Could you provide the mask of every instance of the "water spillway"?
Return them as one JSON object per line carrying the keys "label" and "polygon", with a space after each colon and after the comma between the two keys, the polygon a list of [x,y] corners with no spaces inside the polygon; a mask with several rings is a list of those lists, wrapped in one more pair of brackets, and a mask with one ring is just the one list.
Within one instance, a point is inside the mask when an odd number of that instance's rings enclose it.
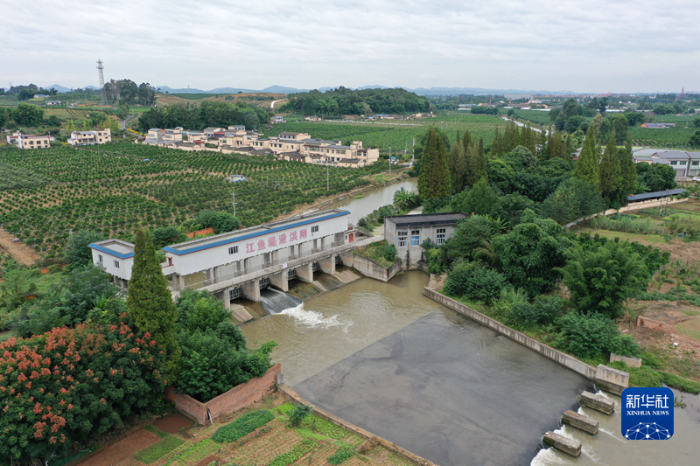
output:
{"label": "water spillway", "polygon": [[278,314],[283,312],[288,309],[292,309],[301,305],[302,301],[294,296],[273,288],[271,286],[261,290],[261,303],[266,310],[271,314]]}

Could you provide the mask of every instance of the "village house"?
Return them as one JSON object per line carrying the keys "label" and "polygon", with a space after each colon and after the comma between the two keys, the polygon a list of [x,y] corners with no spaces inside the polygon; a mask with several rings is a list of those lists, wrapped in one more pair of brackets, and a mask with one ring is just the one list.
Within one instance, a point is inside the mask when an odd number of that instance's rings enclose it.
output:
{"label": "village house", "polygon": [[395,245],[397,249],[397,257],[403,261],[403,268],[417,268],[422,258],[423,250],[421,246],[427,239],[438,245],[442,245],[453,236],[457,223],[468,216],[463,213],[457,212],[453,213],[426,214],[395,216],[384,217],[385,239],[387,243]]}
{"label": "village house", "polygon": [[635,163],[663,164],[671,166],[674,170],[676,174],[676,180],[700,176],[700,152],[695,152],[676,150],[662,150],[656,149],[645,148],[633,150],[633,158]]}
{"label": "village house", "polygon": [[71,146],[104,144],[112,141],[111,135],[111,131],[108,127],[103,130],[83,131],[75,131],[71,133],[71,137],[67,141]]}
{"label": "village house", "polygon": [[16,145],[19,149],[29,149],[50,148],[50,141],[54,139],[47,135],[40,136],[32,135],[23,135],[19,130],[14,133],[7,136],[7,143]]}

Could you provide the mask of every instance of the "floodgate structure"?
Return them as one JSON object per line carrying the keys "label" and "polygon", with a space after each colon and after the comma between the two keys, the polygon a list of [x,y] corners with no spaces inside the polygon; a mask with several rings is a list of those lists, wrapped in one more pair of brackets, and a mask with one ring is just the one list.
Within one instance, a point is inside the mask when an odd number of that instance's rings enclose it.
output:
{"label": "floodgate structure", "polygon": [[[162,263],[162,270],[174,295],[185,289],[203,289],[214,293],[230,308],[230,301],[242,297],[256,302],[260,302],[260,290],[270,285],[287,292],[289,281],[295,279],[311,283],[316,270],[333,275],[337,264],[353,266],[353,249],[382,239],[382,236],[358,239],[355,231],[348,221],[349,211],[333,209],[176,244],[164,247],[166,262]],[[115,238],[90,244],[94,264],[101,266],[112,275],[119,286],[126,287],[131,277],[135,245]]]}
{"label": "floodgate structure", "polygon": [[308,133],[284,132],[275,137],[266,138],[254,131],[247,131],[244,126],[229,126],[228,129],[218,128],[206,128],[201,131],[186,130],[181,127],[170,129],[151,128],[141,143],[160,147],[192,151],[211,151],[225,153],[238,153],[248,155],[272,155],[281,160],[295,161],[313,164],[322,164],[343,167],[363,167],[379,161],[379,149],[364,148],[362,141],[352,141],[350,145],[343,145],[340,140],[327,140],[311,138]]}

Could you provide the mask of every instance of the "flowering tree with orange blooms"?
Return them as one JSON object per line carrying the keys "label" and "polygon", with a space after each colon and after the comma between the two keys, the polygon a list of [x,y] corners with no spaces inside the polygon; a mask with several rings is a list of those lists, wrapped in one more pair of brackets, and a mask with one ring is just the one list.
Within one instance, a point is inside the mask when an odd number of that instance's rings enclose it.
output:
{"label": "flowering tree with orange blooms", "polygon": [[74,328],[56,328],[44,334],[27,339],[11,339],[0,344],[0,462],[19,461],[65,455],[72,444],[121,425],[126,417],[144,412],[162,395],[166,381],[163,374],[164,351],[148,333],[140,334],[134,331],[126,314],[121,314],[118,322],[104,325],[94,323],[78,325]]}

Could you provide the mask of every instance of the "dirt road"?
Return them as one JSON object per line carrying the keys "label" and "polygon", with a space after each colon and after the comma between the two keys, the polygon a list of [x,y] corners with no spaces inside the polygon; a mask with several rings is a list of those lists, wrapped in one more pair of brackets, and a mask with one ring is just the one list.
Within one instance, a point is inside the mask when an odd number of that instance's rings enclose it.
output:
{"label": "dirt road", "polygon": [[19,263],[25,265],[32,265],[41,257],[32,248],[23,243],[17,242],[18,243],[13,243],[14,236],[0,227],[0,248],[1,248],[8,253]]}

